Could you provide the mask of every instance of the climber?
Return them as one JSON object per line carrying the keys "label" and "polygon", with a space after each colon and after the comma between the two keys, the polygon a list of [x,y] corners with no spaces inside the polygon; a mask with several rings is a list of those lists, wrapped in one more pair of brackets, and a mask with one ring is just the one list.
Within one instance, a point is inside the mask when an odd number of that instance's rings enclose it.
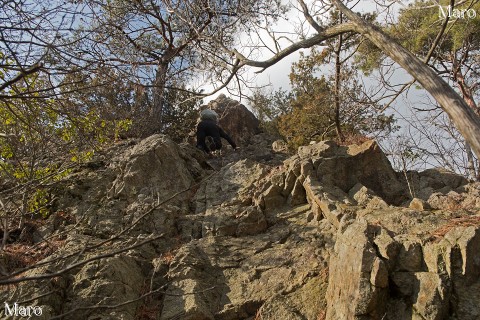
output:
{"label": "climber", "polygon": [[234,150],[237,148],[236,144],[230,137],[217,123],[217,119],[218,115],[215,111],[208,109],[204,109],[200,114],[200,121],[197,126],[196,136],[197,140],[196,147],[208,153],[212,151],[219,150],[222,148],[221,137],[227,140]]}

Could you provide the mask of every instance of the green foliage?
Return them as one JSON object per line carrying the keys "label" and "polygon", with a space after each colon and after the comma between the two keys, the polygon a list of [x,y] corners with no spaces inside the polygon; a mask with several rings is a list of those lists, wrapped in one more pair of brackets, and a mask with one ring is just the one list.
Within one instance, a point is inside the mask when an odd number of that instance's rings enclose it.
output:
{"label": "green foliage", "polygon": [[[65,88],[70,92],[65,95],[77,110],[84,110],[83,116],[72,122],[71,126],[81,131],[77,133],[97,143],[103,143],[112,139],[116,140],[122,137],[143,137],[146,133],[147,125],[154,115],[150,112],[154,94],[153,89],[139,85],[125,79],[116,71],[108,69],[102,69],[97,73],[91,73],[87,76],[80,73],[70,76],[68,83],[81,83],[81,85],[70,85]],[[163,126],[161,132],[168,135],[174,140],[178,142],[188,135],[188,131],[193,127],[198,116],[198,111],[201,100],[192,92],[181,83],[172,84],[175,89],[165,89],[162,122]],[[63,133],[70,140],[70,129]],[[84,89],[86,85],[88,90]]]}
{"label": "green foliage", "polygon": [[[399,11],[397,23],[382,26],[384,31],[422,60],[427,62],[429,66],[449,83],[464,99],[467,104],[478,114],[479,85],[480,39],[480,1],[455,1],[455,7],[448,9],[451,1],[447,0],[415,0],[406,7]],[[413,125],[409,125],[409,138],[402,144],[402,150],[396,152],[397,157],[412,164],[421,159],[435,162],[451,169],[456,168],[464,172],[465,168],[470,169],[469,175],[474,176],[471,172],[476,170],[464,159],[469,159],[468,150],[464,146],[464,141],[457,132],[450,120],[445,121],[448,117],[441,109],[424,107],[408,120]],[[375,70],[385,71],[390,65],[391,61],[370,43],[366,42],[361,46],[356,58],[359,67],[364,71],[371,72]],[[476,17],[469,16],[460,12],[467,9],[476,13]],[[406,145],[413,135],[418,139],[410,146]],[[414,88],[423,89],[417,82]],[[455,146],[462,146],[454,152]]]}
{"label": "green foliage", "polygon": [[28,202],[28,211],[34,214],[39,215],[44,218],[47,218],[51,213],[49,209],[48,210],[48,206],[51,200],[51,197],[47,190],[43,188],[38,188],[31,197]]}
{"label": "green foliage", "polygon": [[292,98],[292,93],[286,91],[281,89],[274,92],[270,92],[260,89],[255,90],[250,100],[250,107],[257,118],[260,122],[260,126],[262,130],[274,136],[280,136],[278,125],[279,117],[287,114],[292,111],[290,102]]}
{"label": "green foliage", "polygon": [[[35,212],[43,216],[47,215],[48,194],[44,186],[64,178],[71,171],[70,167],[75,163],[87,161],[91,159],[95,151],[118,136],[129,127],[130,121],[126,119],[103,119],[96,109],[78,107],[65,98],[61,100],[48,96],[49,91],[43,89],[49,86],[44,79],[37,75],[29,75],[20,81],[5,89],[11,98],[0,100],[0,160],[0,181],[23,191],[2,196],[3,200],[8,202],[12,206],[17,208],[23,217],[28,213]],[[24,94],[28,94],[30,98],[25,100],[20,97]],[[43,91],[47,93],[42,96],[38,93]]]}
{"label": "green foliage", "polygon": [[[292,87],[291,93],[280,89],[274,92],[259,90],[254,92],[250,102],[250,106],[266,132],[282,137],[288,143],[289,147],[293,150],[314,140],[337,139],[335,128],[334,93],[332,79],[320,74],[325,70],[325,63],[329,63],[328,54],[324,49],[320,52],[313,50],[309,56],[302,54],[300,60],[293,65],[290,76]],[[343,77],[347,80],[342,90],[341,127],[347,137],[361,136],[381,132],[389,132],[395,130],[393,116],[388,116],[374,111],[370,106],[360,103],[362,88],[355,80],[355,71],[344,66],[343,71]]]}
{"label": "green foliage", "polygon": [[143,89],[122,78],[117,72],[106,68],[102,68],[88,74],[78,73],[72,73],[64,80],[65,84],[63,97],[67,100],[70,117],[69,126],[63,134],[67,142],[76,136],[82,136],[92,145],[101,144],[118,139],[142,124],[135,123],[146,117],[146,104],[144,100]]}
{"label": "green foliage", "polygon": [[170,89],[166,91],[165,103],[164,107],[165,111],[163,118],[163,133],[167,135],[173,140],[177,142],[184,141],[194,127],[198,117],[200,106],[202,100],[187,90]]}
{"label": "green foliage", "polygon": [[133,122],[132,121],[131,119],[121,119],[119,120],[114,120],[113,123],[113,128],[114,128],[113,132],[113,136],[114,140],[118,140],[123,133],[128,132],[131,127]]}
{"label": "green foliage", "polygon": [[[383,27],[386,32],[397,40],[405,47],[421,58],[427,55],[445,20],[439,9],[438,1],[427,0],[418,0],[399,11],[398,23]],[[435,61],[433,63],[451,62],[457,51],[467,48],[472,49],[478,49],[480,45],[480,20],[478,16],[473,19],[467,17],[458,19],[451,17],[444,34],[433,55]],[[381,61],[385,58],[384,54],[369,41],[365,41],[360,45],[358,53],[355,58],[358,65],[364,72],[368,73],[379,67]],[[472,6],[470,0],[454,7],[459,10],[470,8],[480,14],[480,2],[476,1]],[[447,0],[439,1],[445,11],[450,2]]]}
{"label": "green foliage", "polygon": [[[307,144],[311,141],[315,141],[338,138],[335,121],[336,116],[335,109],[333,79],[324,75],[320,75],[326,67],[325,63],[329,62],[328,56],[331,52],[327,50],[318,51],[313,49],[309,56],[302,54],[300,60],[293,65],[290,76],[292,87],[292,94],[289,101],[291,109],[288,113],[278,116],[278,130],[293,150],[299,146]],[[395,129],[393,117],[378,113],[369,104],[360,103],[363,99],[362,86],[357,83],[355,70],[345,65],[341,68],[342,88],[340,93],[341,101],[339,113],[341,130],[346,137],[363,136],[381,132],[389,132]]]}
{"label": "green foliage", "polygon": [[[309,63],[313,60],[303,56],[298,65],[294,65],[293,70],[290,76],[292,82],[293,92],[293,97],[291,101],[292,111],[280,117],[278,126],[280,134],[284,137],[291,148],[295,150],[298,146],[307,144],[313,140],[324,140],[335,136],[333,121],[333,100],[332,89],[326,78],[323,76],[317,78],[313,73],[316,69],[315,64]],[[310,60],[305,63],[305,60]]]}
{"label": "green foliage", "polygon": [[[420,55],[426,55],[429,50],[431,45],[436,37],[444,20],[443,16],[440,12],[439,7],[434,5],[436,1],[417,1],[401,11],[398,24],[391,28],[390,33],[402,42],[402,44],[412,51]],[[480,22],[478,18],[471,19],[467,18],[457,18],[451,17],[444,36],[437,49],[437,54],[452,52],[461,49],[466,40],[471,41],[475,41],[478,47],[480,36]],[[469,8],[470,2],[467,1],[461,5],[455,7],[455,9],[460,10]],[[480,2],[477,2],[470,8],[480,13]],[[440,2],[445,11],[450,2],[445,0]]]}
{"label": "green foliage", "polygon": [[385,58],[384,53],[369,40],[365,39],[358,47],[357,53],[354,57],[354,62],[357,67],[367,76],[371,75],[371,73],[379,67],[383,59]]}

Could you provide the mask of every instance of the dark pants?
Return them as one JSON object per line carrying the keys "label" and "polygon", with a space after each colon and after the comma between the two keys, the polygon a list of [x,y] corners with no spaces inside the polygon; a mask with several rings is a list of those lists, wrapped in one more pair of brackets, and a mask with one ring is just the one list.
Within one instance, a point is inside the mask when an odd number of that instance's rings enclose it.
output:
{"label": "dark pants", "polygon": [[[197,127],[197,147],[207,152],[216,150],[220,150],[222,147],[221,137],[222,138],[226,139],[232,146],[235,150],[236,145],[232,139],[217,125],[215,121],[206,120],[202,120]],[[210,139],[208,147],[205,140]]]}

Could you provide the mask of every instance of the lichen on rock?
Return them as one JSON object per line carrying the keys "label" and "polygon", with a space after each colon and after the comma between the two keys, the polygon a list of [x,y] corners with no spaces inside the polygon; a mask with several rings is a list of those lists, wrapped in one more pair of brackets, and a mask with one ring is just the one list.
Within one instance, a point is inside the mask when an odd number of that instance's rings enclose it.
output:
{"label": "lichen on rock", "polygon": [[360,145],[341,146],[332,141],[324,141],[299,148],[296,154],[289,156],[280,148],[272,149],[274,139],[257,131],[258,125],[239,103],[222,96],[208,106],[220,113],[226,127],[240,117],[250,124],[228,129],[249,140],[238,151],[226,149],[221,156],[209,158],[190,144],[179,145],[162,135],[154,135],[140,141],[132,140],[121,142],[92,159],[95,165],[82,166],[50,188],[56,200],[52,207],[55,212],[33,238],[40,246],[49,238],[61,243],[53,254],[38,263],[36,268],[0,280],[26,278],[12,291],[3,286],[0,296],[3,301],[23,301],[43,307],[45,319],[59,316],[68,319],[145,319],[146,315],[159,319],[374,319],[478,319],[480,315],[480,245],[480,187],[444,170],[429,170],[411,175],[410,187],[417,192],[412,196],[402,175],[395,172],[375,141],[368,141]]}

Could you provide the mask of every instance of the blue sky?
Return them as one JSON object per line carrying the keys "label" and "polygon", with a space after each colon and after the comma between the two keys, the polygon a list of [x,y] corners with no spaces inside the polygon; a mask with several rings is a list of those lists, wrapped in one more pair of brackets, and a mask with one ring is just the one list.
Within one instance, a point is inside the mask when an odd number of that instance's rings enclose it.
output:
{"label": "blue sky", "polygon": [[[415,137],[421,147],[428,149],[434,152],[442,152],[441,150],[435,150],[435,146],[429,145],[420,133],[424,128],[420,126],[416,128],[407,123],[412,119],[426,117],[426,113],[414,111],[412,107],[422,108],[426,106],[430,108],[434,107],[435,102],[425,90],[416,88],[414,85],[409,91],[398,98],[386,112],[388,114],[394,114],[398,120],[398,124],[402,126],[402,130],[397,133],[397,139],[392,139],[382,142],[384,148],[393,150],[394,145],[401,137],[398,135],[405,135],[408,144],[408,136]],[[258,85],[271,85],[272,90],[276,90],[280,88],[287,89],[290,87],[288,76],[293,62],[297,61],[299,56],[298,51],[259,74],[255,75],[255,83]],[[395,5],[390,8],[389,15],[382,13],[383,9],[376,6],[374,1],[366,0],[361,0],[353,11],[362,12],[378,12],[380,21],[388,18],[390,23],[395,20],[398,15],[398,9],[407,5],[413,1],[386,1]],[[411,164],[412,168],[419,170],[434,167],[442,166],[442,163],[433,158],[426,158]],[[399,68],[395,72],[392,78],[392,84],[400,84],[409,82],[412,78],[409,74]],[[437,138],[442,140],[444,150],[443,151],[444,155],[454,148],[462,148],[462,140],[460,143],[453,141],[449,144],[447,136]],[[372,77],[363,77],[366,86],[375,86],[378,82],[374,73]],[[303,16],[297,12],[291,12],[289,21],[292,22],[304,20]],[[283,20],[277,27],[287,31],[293,30],[293,26],[289,25]],[[261,60],[265,60],[271,57],[271,52],[263,51]],[[252,77],[256,70],[250,67],[248,72]],[[207,102],[217,97],[218,93],[204,100]],[[462,150],[458,149],[459,159],[455,160],[462,161],[461,157]],[[225,89],[221,91],[228,96],[235,97],[229,94]],[[431,130],[436,130],[430,123]],[[448,124],[448,117],[444,120]],[[386,99],[384,103],[389,102]]]}
{"label": "blue sky", "polygon": [[[274,90],[281,88],[286,89],[290,88],[289,78],[289,74],[291,70],[292,63],[298,61],[300,55],[298,51],[258,74],[254,73],[260,69],[249,68],[247,72],[249,78],[258,86],[265,86],[269,85]],[[294,32],[296,27],[305,21],[302,13],[295,9],[293,9],[289,12],[288,21],[282,20],[273,27],[276,32],[286,34]],[[356,6],[354,10],[361,13],[371,12],[375,12],[379,13],[386,9],[379,8],[373,0],[361,0]],[[225,89],[217,93],[204,99],[205,103],[214,99],[221,93],[225,94],[229,96],[228,90]],[[314,34],[314,29],[305,24],[303,28],[306,35],[310,35]],[[262,55],[260,60],[265,60],[271,57],[272,53],[267,50],[263,50]],[[409,1],[404,1],[390,9],[395,12]],[[255,35],[242,35],[242,42],[247,43],[249,37],[255,37]],[[265,32],[262,36],[262,40],[268,43],[269,37]],[[289,45],[289,42],[283,40],[282,45],[285,47]],[[296,6],[296,0],[285,1]],[[204,87],[206,91],[211,90],[211,86]],[[244,89],[243,93],[249,92],[249,89]],[[241,46],[237,50],[243,53]],[[386,15],[380,15],[381,20]],[[304,52],[308,52],[308,49],[303,49]],[[274,43],[270,41],[271,46]],[[232,90],[236,93],[238,91]]]}

